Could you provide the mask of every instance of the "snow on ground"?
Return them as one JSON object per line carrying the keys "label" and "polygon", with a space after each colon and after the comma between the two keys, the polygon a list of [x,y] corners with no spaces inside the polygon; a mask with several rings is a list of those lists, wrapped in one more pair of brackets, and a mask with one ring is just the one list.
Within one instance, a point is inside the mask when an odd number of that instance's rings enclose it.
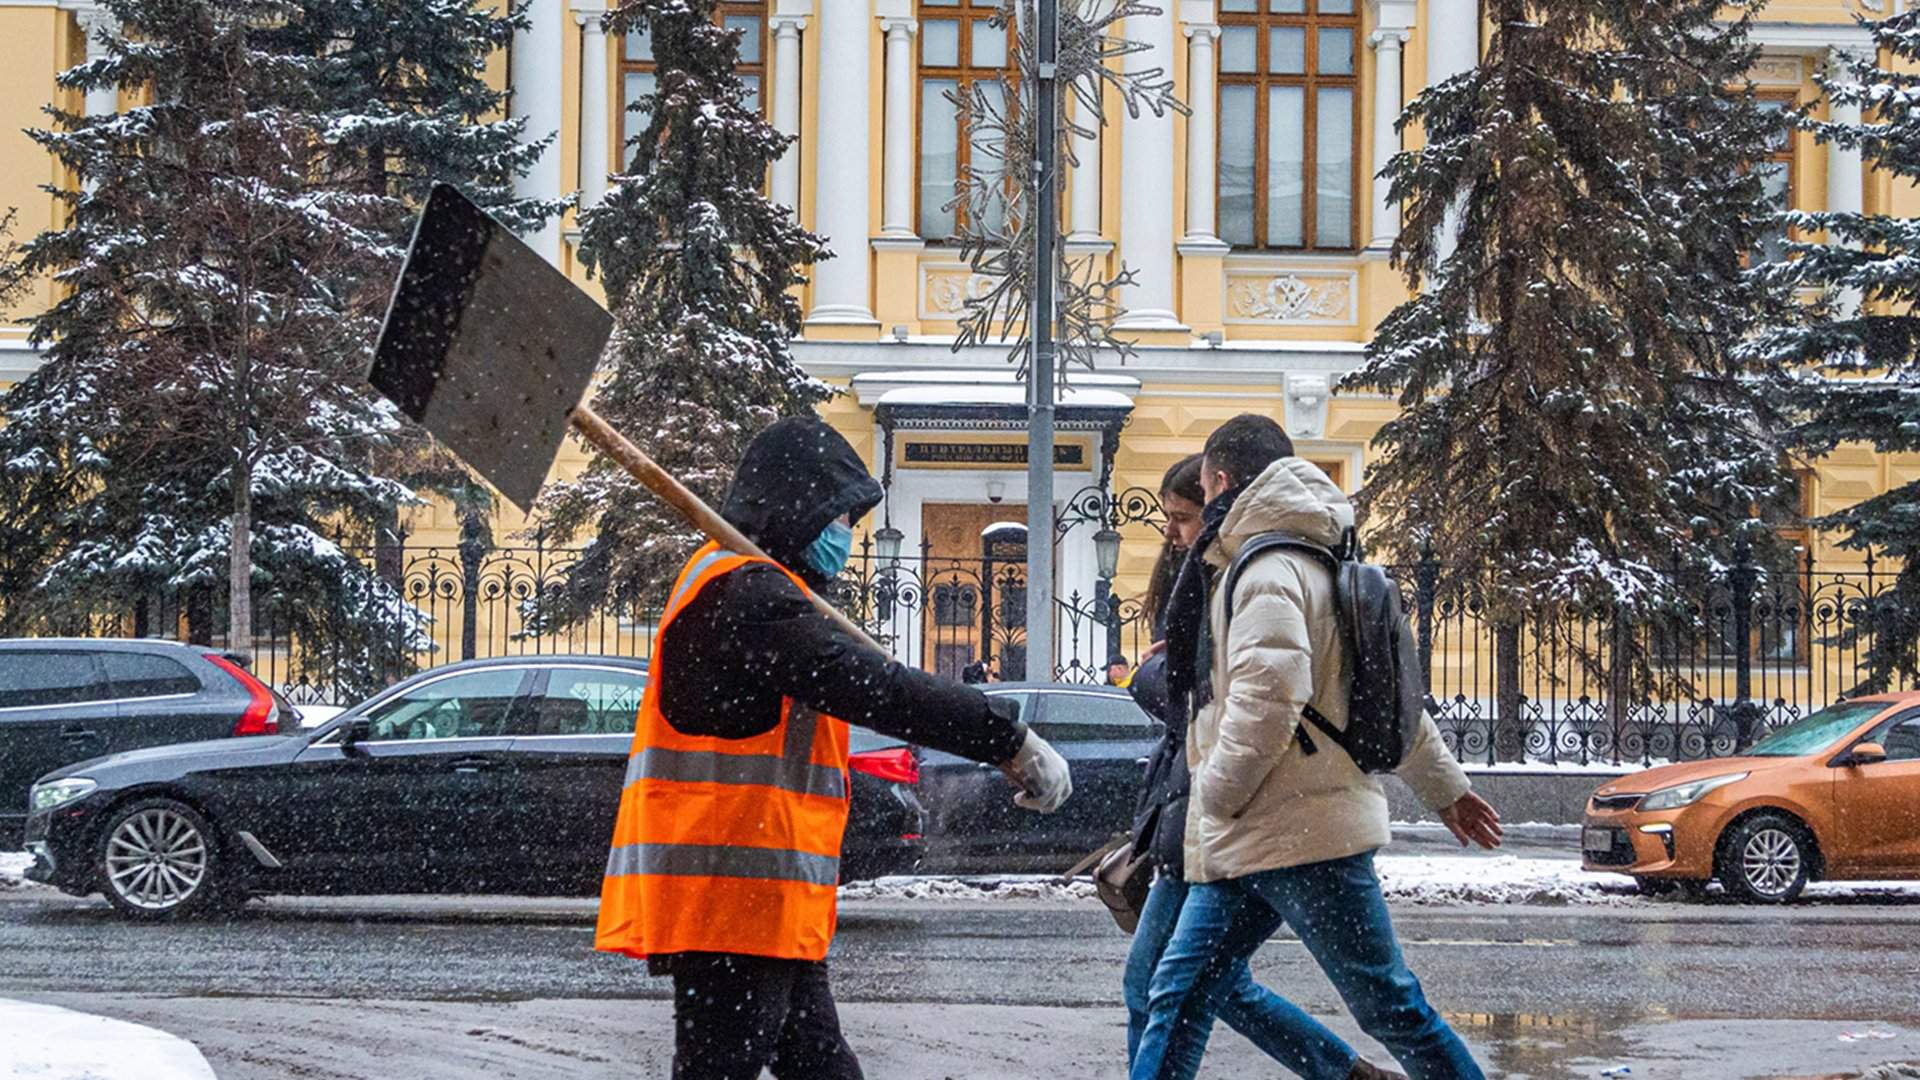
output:
{"label": "snow on ground", "polygon": [[[1583,871],[1578,862],[1568,859],[1489,856],[1380,855],[1375,862],[1388,900],[1414,904],[1620,905],[1671,902],[1641,899],[1630,879],[1622,875]],[[963,877],[889,877],[842,887],[841,898],[849,900],[979,901],[986,900],[1098,901],[1090,878],[1066,880],[1050,875],[982,875]],[[1920,904],[1920,882],[1836,882],[1811,885],[1805,895],[1814,901],[1844,899]]]}
{"label": "snow on ground", "polygon": [[194,1044],[152,1028],[48,1005],[0,999],[0,1044],[8,1048],[0,1063],[0,1080],[115,1080],[139,1076],[140,1080],[215,1080],[215,1074]]}
{"label": "snow on ground", "polygon": [[24,852],[16,851],[0,851],[0,892],[26,887],[27,888],[39,887],[37,883],[26,880],[24,876],[26,869],[33,861],[31,856]]}

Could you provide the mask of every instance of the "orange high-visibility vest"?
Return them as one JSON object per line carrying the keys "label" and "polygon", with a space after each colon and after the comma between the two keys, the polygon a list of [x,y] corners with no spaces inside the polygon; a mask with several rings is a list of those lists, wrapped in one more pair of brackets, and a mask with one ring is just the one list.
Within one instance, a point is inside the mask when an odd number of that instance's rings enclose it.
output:
{"label": "orange high-visibility vest", "polygon": [[849,811],[848,728],[845,723],[783,698],[779,725],[762,735],[738,739],[683,734],[673,729],[660,710],[661,686],[673,674],[663,668],[659,642],[679,612],[711,581],[756,560],[709,544],[697,553],[680,575],[656,634],[650,677],[640,708],[605,877],[595,947],[640,958],[684,952],[721,952],[804,960],[823,960],[834,932],[841,843]]}

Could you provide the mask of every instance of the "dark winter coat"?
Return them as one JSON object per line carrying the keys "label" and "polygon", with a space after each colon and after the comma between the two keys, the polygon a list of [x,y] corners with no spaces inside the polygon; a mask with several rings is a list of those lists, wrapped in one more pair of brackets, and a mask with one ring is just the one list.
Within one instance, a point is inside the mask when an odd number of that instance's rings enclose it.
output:
{"label": "dark winter coat", "polygon": [[1185,722],[1173,723],[1168,702],[1166,655],[1164,651],[1141,663],[1128,689],[1142,709],[1166,726],[1149,760],[1142,790],[1134,808],[1133,834],[1136,854],[1151,854],[1162,871],[1177,879],[1184,875],[1184,826],[1191,780],[1185,753]]}
{"label": "dark winter coat", "polygon": [[[909,668],[857,641],[813,608],[804,593],[777,568],[756,563],[709,582],[668,627],[658,645],[662,712],[669,723],[682,734],[745,738],[765,733],[778,725],[783,696],[845,721],[927,747],[994,764],[1013,758],[1026,734],[1009,698],[993,704],[980,690]],[[814,418],[784,418],[751,442],[719,512],[768,554],[818,589],[827,584],[801,556],[828,524],[845,514],[857,522],[879,503],[883,493],[850,444],[830,427]]]}

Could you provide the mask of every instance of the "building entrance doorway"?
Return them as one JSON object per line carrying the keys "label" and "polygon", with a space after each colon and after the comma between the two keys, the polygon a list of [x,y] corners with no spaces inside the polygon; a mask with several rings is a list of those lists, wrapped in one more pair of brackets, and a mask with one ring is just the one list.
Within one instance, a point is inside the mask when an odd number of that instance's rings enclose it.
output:
{"label": "building entrance doorway", "polygon": [[923,632],[930,643],[934,672],[949,678],[961,678],[969,664],[982,663],[1002,681],[1019,681],[1027,678],[1025,653],[1026,557],[1025,505],[1005,503],[926,503],[922,510],[922,532],[926,546],[925,584],[928,592]]}

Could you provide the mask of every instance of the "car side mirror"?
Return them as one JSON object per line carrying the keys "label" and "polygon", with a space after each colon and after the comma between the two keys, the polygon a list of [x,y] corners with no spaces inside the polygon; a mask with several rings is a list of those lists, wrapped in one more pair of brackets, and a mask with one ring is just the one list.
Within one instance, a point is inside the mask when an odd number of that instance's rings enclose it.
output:
{"label": "car side mirror", "polygon": [[347,722],[342,729],[341,750],[346,754],[351,755],[356,753],[356,744],[370,738],[372,733],[371,721],[365,717],[355,717]]}
{"label": "car side mirror", "polygon": [[1848,757],[1847,764],[1855,767],[1884,762],[1887,758],[1887,752],[1881,744],[1870,742],[1865,742],[1857,745],[1851,750]]}

